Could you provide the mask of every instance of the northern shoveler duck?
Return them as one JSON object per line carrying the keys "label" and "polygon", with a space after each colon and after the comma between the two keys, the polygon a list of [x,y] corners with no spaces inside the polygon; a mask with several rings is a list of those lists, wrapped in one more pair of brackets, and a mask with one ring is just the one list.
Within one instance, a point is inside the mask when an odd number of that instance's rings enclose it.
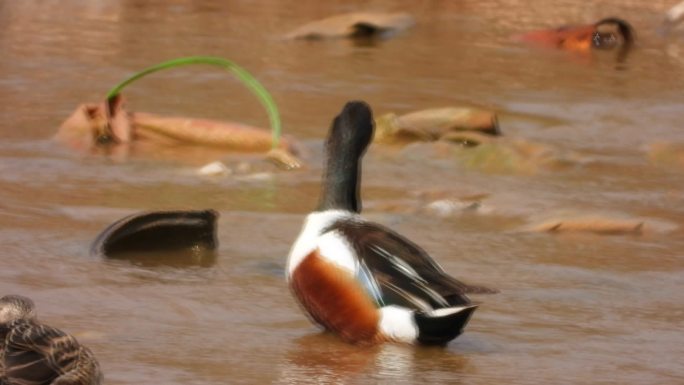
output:
{"label": "northern shoveler duck", "polygon": [[373,114],[365,102],[348,103],[333,121],[326,144],[327,160],[320,203],[316,211],[308,215],[301,232],[290,252],[287,263],[287,280],[295,296],[314,321],[347,341],[355,343],[376,343],[386,341],[432,344],[445,344],[460,335],[477,306],[464,294],[492,292],[488,289],[467,285],[451,277],[419,246],[384,226],[365,220],[360,216],[361,206],[359,195],[361,159],[373,136]]}
{"label": "northern shoveler duck", "polygon": [[557,48],[569,51],[584,53],[594,49],[608,50],[615,49],[624,50],[630,48],[634,42],[635,36],[633,29],[629,23],[621,19],[612,17],[603,19],[595,23],[583,25],[565,26],[559,28],[534,31],[518,36],[518,40],[533,43],[552,48]]}
{"label": "northern shoveler duck", "polygon": [[58,329],[39,323],[36,317],[35,305],[31,299],[16,295],[8,295],[0,298],[0,384],[5,385],[100,385],[104,380],[99,365],[91,351],[78,343],[75,338]]}

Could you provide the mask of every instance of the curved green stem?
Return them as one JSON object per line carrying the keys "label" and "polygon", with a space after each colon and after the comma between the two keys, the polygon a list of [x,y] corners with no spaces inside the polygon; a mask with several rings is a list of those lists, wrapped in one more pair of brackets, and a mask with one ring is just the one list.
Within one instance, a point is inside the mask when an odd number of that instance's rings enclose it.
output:
{"label": "curved green stem", "polygon": [[268,114],[272,132],[272,147],[276,148],[279,142],[281,131],[281,123],[278,109],[271,95],[262,84],[247,71],[233,62],[229,60],[217,57],[199,56],[194,56],[170,60],[147,68],[135,74],[118,84],[109,91],[106,97],[108,102],[122,91],[126,86],[140,78],[152,73],[162,70],[176,67],[197,64],[205,64],[218,66],[230,71],[255,94],[261,103],[266,109]]}

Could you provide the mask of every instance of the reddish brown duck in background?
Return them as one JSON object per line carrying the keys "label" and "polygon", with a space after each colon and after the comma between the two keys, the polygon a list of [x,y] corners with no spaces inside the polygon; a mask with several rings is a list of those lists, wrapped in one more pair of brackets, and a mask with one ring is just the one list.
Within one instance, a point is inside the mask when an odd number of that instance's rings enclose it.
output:
{"label": "reddish brown duck in background", "polygon": [[610,17],[591,24],[562,26],[558,28],[538,30],[516,36],[516,40],[548,48],[555,48],[578,53],[589,53],[592,49],[605,50],[628,50],[634,44],[635,36],[634,30],[628,22],[619,18]]}

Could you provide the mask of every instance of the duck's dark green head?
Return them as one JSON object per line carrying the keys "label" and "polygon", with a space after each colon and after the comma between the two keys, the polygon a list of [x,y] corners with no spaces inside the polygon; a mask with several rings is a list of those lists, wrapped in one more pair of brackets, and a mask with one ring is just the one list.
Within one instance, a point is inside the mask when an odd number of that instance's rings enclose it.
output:
{"label": "duck's dark green head", "polygon": [[323,190],[319,210],[340,209],[356,212],[360,212],[361,208],[359,193],[360,168],[360,160],[372,140],[374,127],[371,109],[364,101],[351,101],[346,104],[338,116],[334,119],[326,141],[327,165],[324,173]]}
{"label": "duck's dark green head", "polygon": [[29,298],[18,295],[6,295],[0,299],[0,325],[6,324],[21,319],[32,320],[36,318],[36,314],[34,302]]}
{"label": "duck's dark green head", "polygon": [[346,104],[341,112],[333,121],[327,141],[327,146],[328,152],[342,152],[359,157],[362,155],[372,140],[374,127],[371,109],[364,101],[351,101]]}

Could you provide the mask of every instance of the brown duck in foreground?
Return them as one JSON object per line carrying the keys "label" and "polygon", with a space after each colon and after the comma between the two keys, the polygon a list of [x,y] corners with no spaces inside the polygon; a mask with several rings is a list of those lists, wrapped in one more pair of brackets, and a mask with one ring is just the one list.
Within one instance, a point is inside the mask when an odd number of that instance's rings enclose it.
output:
{"label": "brown duck in foreground", "polygon": [[17,295],[8,295],[0,298],[0,385],[100,385],[104,381],[99,365],[92,352],[87,348],[79,344],[75,338],[58,329],[37,322],[35,306],[31,299]]}

